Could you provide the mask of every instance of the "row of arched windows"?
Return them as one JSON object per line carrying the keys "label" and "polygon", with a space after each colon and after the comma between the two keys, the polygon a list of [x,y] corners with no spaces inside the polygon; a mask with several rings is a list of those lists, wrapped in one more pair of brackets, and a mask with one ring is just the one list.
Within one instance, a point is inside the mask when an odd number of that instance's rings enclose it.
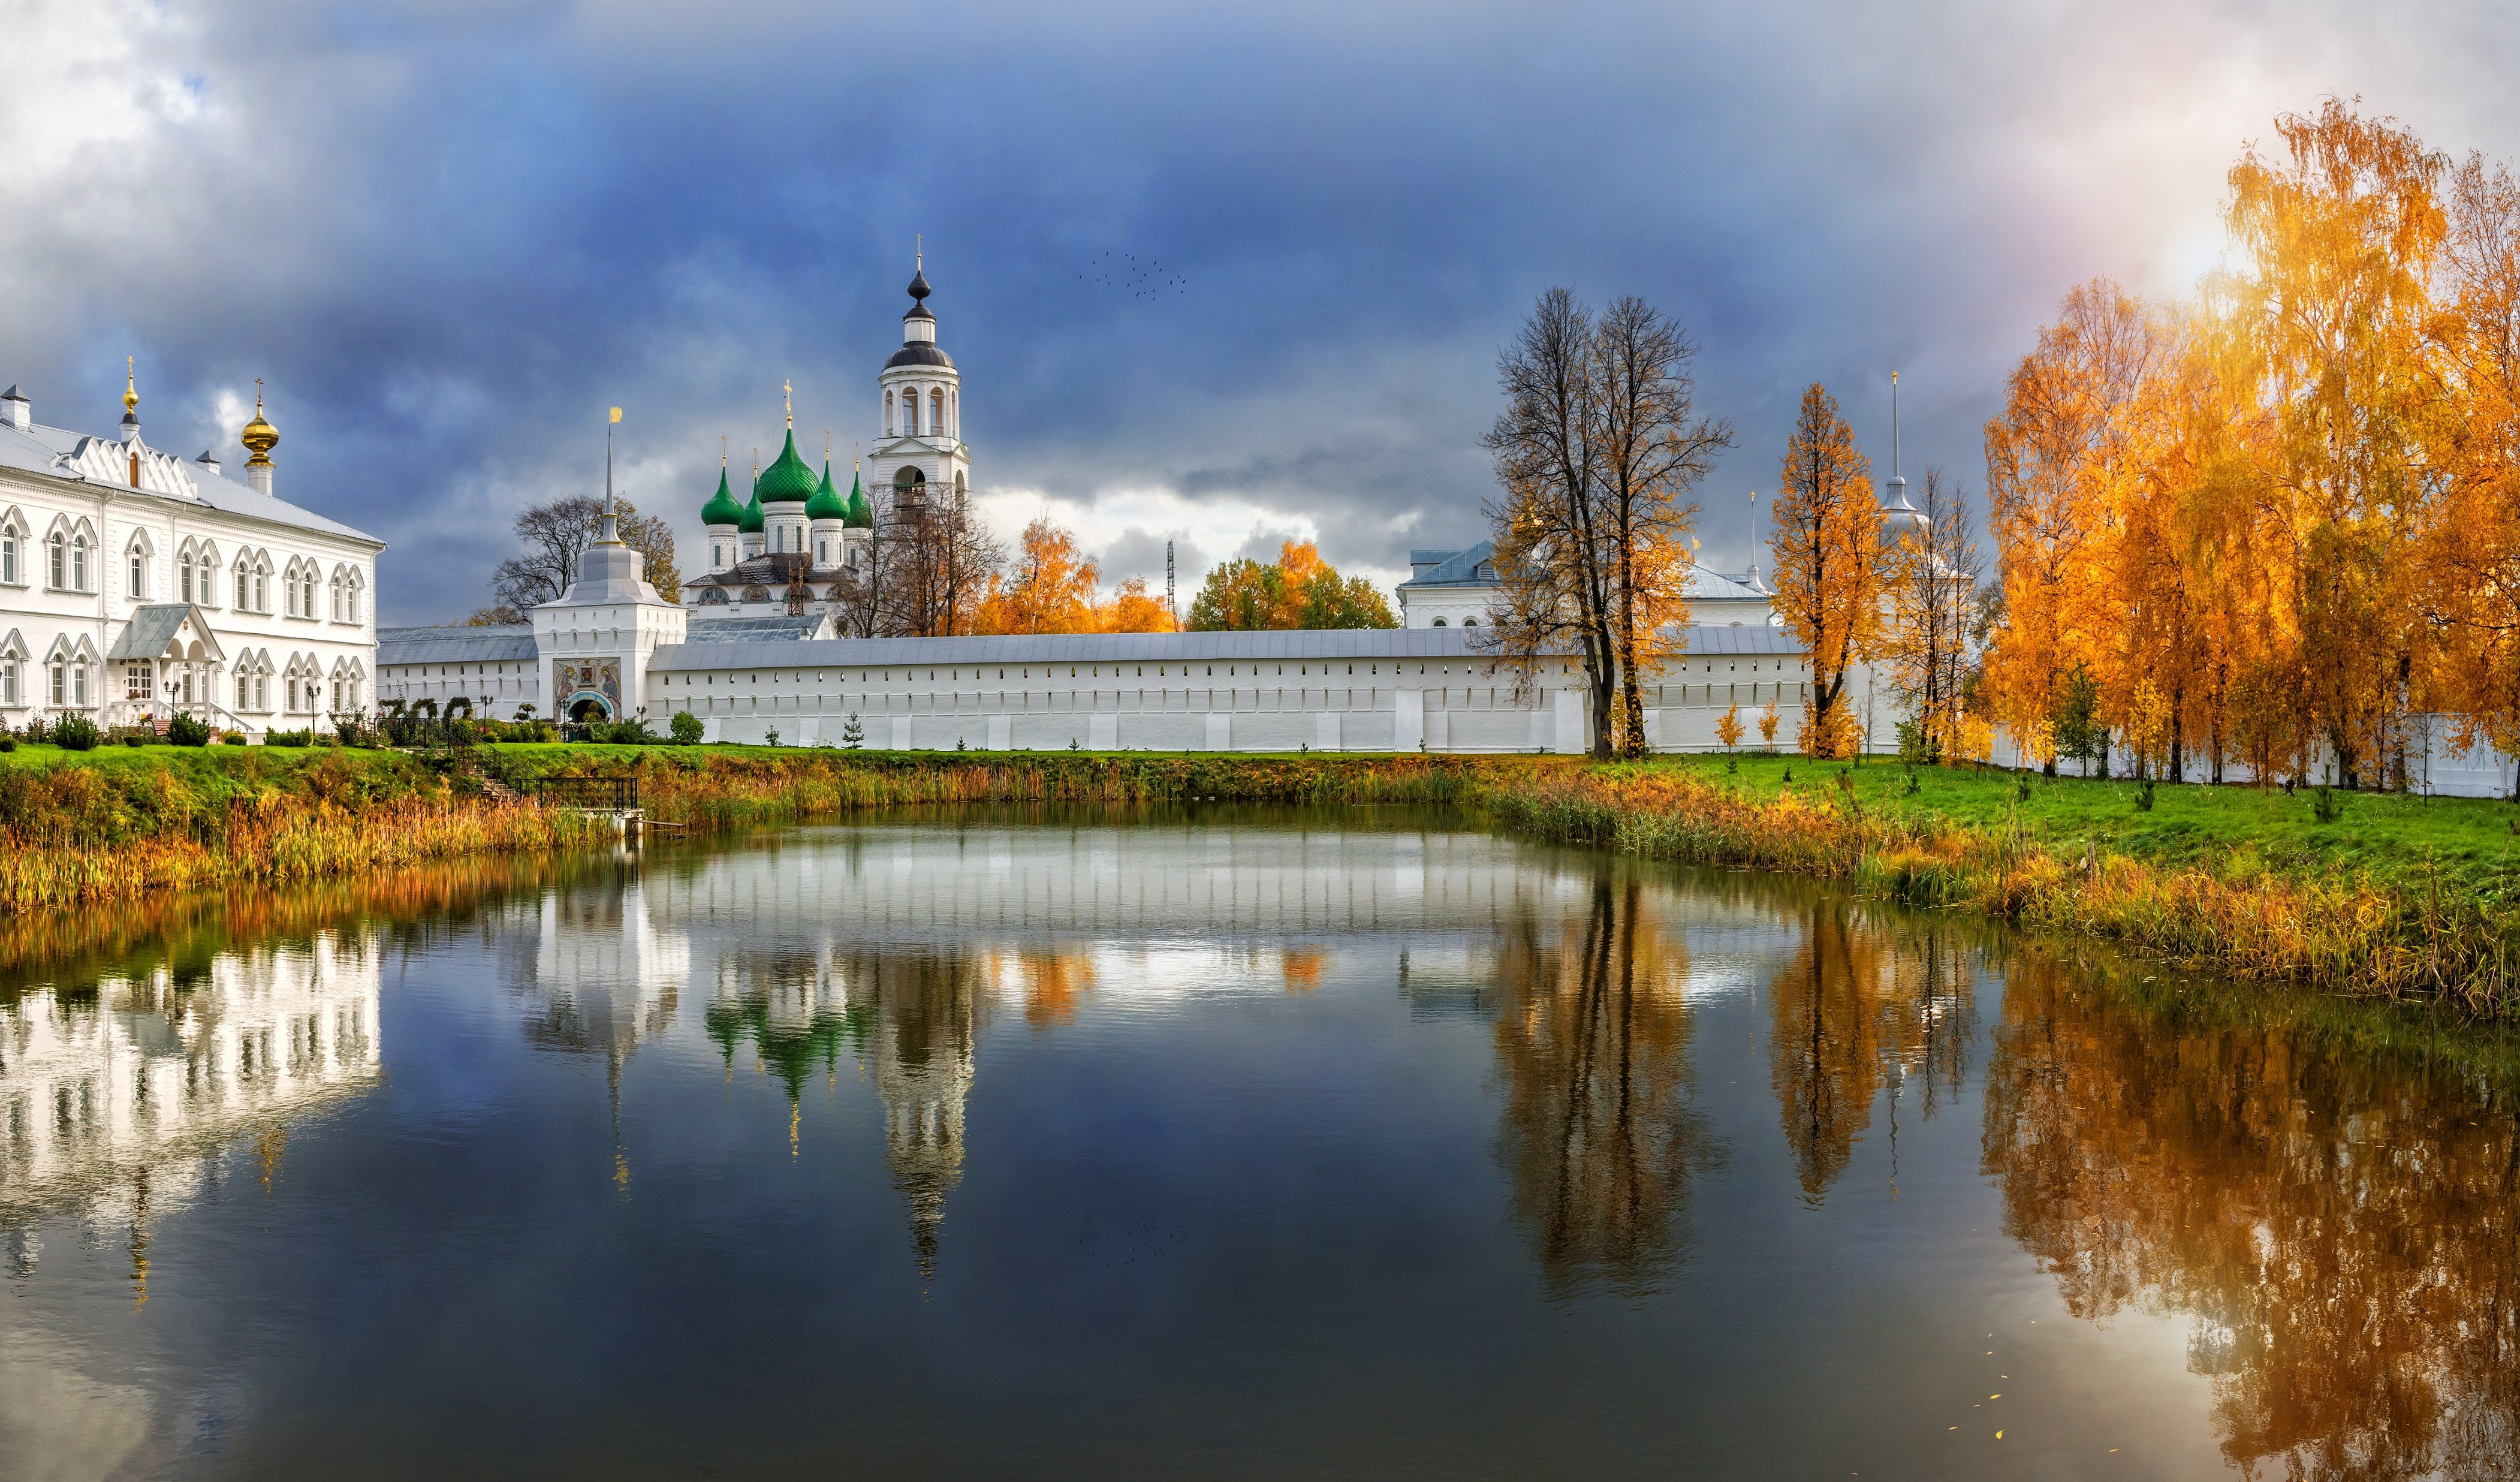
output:
{"label": "row of arched windows", "polygon": [[[98,543],[94,527],[87,518],[58,516],[40,543],[33,540],[22,512],[14,508],[0,511],[0,586],[28,586],[38,572],[46,589],[68,593],[94,593]],[[242,612],[269,614],[274,567],[269,552],[243,547],[225,563],[214,542],[204,538],[186,538],[174,555],[174,584],[165,597],[212,607],[227,604]],[[286,615],[356,625],[364,620],[365,570],[351,562],[335,563],[328,578],[321,562],[312,558],[292,558],[281,577]],[[147,530],[134,530],[123,554],[124,596],[137,602],[160,599],[154,580],[155,548]],[[231,572],[232,581],[220,580],[222,568]]]}
{"label": "row of arched windows", "polygon": [[922,388],[913,385],[886,390],[884,398],[884,423],[886,435],[925,435],[933,437],[951,436],[959,421],[959,389],[940,386]]}

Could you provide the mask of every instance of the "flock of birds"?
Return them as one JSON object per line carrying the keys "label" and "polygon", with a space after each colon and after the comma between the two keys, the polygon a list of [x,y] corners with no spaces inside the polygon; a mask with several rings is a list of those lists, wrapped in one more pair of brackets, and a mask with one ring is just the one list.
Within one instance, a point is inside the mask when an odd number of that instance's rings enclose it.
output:
{"label": "flock of birds", "polygon": [[1090,262],[1087,270],[1076,275],[1078,281],[1097,287],[1116,288],[1129,292],[1133,297],[1149,299],[1167,295],[1178,295],[1186,292],[1187,276],[1167,272],[1157,260],[1151,258],[1141,261],[1132,253],[1107,250],[1099,254]]}

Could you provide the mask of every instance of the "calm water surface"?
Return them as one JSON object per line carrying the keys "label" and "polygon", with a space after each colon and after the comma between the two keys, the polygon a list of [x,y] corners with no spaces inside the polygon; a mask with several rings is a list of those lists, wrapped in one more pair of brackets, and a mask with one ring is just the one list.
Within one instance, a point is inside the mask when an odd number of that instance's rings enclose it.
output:
{"label": "calm water surface", "polygon": [[891,820],[594,866],[483,865],[112,927],[18,921],[0,966],[0,1477],[1050,1476],[2471,1477],[2520,1470],[2520,1139],[2498,1089],[2141,995],[1989,932],[1744,874],[1682,875],[1395,815],[1218,812],[1151,818]]}

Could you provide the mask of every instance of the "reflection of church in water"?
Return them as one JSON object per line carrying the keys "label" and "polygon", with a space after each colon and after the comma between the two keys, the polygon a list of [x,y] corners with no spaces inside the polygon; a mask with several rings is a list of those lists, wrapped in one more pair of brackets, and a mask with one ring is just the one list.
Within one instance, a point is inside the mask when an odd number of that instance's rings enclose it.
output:
{"label": "reflection of church in water", "polygon": [[220,1175],[219,1154],[242,1139],[253,1139],[258,1176],[267,1187],[276,1174],[290,1129],[376,1085],[380,1077],[379,1013],[380,949],[373,939],[319,932],[311,941],[216,954],[201,965],[158,966],[83,987],[44,984],[0,1003],[0,1235],[21,1271],[31,1266],[40,1248],[27,1226],[67,1212],[97,1228],[128,1230],[139,1297],[145,1298],[151,1220],[188,1202]]}

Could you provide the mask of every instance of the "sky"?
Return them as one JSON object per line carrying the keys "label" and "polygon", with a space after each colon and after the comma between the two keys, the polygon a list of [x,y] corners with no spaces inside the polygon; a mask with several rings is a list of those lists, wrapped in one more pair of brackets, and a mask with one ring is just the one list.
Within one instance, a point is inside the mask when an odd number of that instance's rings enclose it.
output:
{"label": "sky", "polygon": [[[1890,373],[1900,372],[1904,472],[1938,467],[1976,495],[2003,379],[2070,286],[2098,275],[2174,298],[2219,262],[2225,171],[2283,112],[2356,96],[2450,153],[2520,157],[2520,109],[2499,67],[2520,49],[2520,6],[2310,3],[1527,5],[832,4],[608,0],[0,0],[0,382],[22,385],[40,423],[109,433],[132,355],[151,445],[229,459],[260,378],[281,435],[277,493],[383,538],[379,613],[387,623],[455,619],[479,604],[524,505],[603,487],[605,408],[623,406],[615,474],[629,499],[675,521],[690,571],[724,438],[739,472],[782,437],[782,383],[793,382],[800,447],[837,459],[880,429],[877,371],[898,341],[915,242],[923,242],[940,341],[956,358],[981,508],[1006,537],[1043,512],[1075,529],[1110,579],[1161,576],[1165,540],[1178,542],[1184,600],[1210,564],[1306,536],[1341,568],[1396,582],[1411,550],[1482,539],[1497,352],[1542,291],[1643,295],[1694,337],[1696,405],[1737,437],[1698,494],[1707,563],[1735,570],[1752,559],[1752,496],[1774,486],[1794,403],[1815,380],[1834,392],[1881,475],[1890,466]],[[1151,295],[1125,287],[1131,255],[1181,284]]]}

